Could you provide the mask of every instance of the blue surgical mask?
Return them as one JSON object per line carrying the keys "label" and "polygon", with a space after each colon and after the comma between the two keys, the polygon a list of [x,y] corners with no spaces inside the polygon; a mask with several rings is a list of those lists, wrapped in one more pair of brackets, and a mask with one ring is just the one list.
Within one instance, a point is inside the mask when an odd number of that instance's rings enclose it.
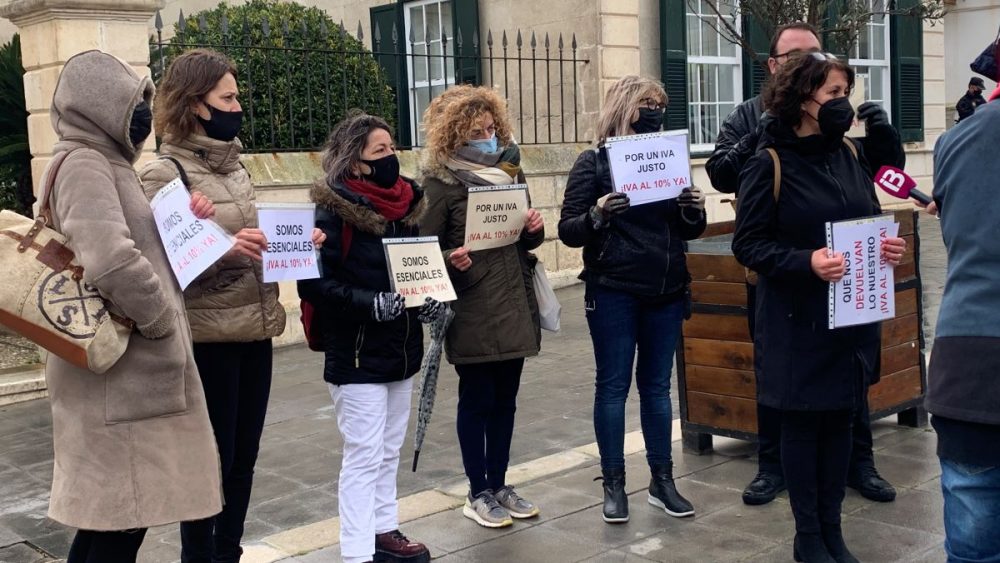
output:
{"label": "blue surgical mask", "polygon": [[466,145],[479,150],[485,153],[495,153],[498,149],[498,140],[495,133],[488,139],[476,139],[467,141]]}

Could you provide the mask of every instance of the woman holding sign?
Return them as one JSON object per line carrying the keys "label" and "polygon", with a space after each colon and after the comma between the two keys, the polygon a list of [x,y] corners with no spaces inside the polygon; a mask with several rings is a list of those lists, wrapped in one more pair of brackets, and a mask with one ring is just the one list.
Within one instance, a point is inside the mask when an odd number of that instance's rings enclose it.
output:
{"label": "woman holding sign", "polygon": [[[428,140],[421,167],[430,206],[420,232],[439,236],[458,299],[453,305],[456,315],[446,338],[446,353],[459,375],[458,436],[470,488],[463,514],[482,526],[494,528],[512,525],[512,518],[532,518],[540,512],[534,504],[520,496],[506,481],[519,385],[525,357],[537,355],[540,348],[540,320],[533,285],[534,256],[529,253],[545,240],[541,215],[529,206],[526,185],[521,204],[513,202],[471,205],[470,192],[482,188],[524,183],[519,148],[513,141],[505,102],[490,88],[463,86],[453,87],[432,101],[424,117]],[[504,245],[470,251],[466,241],[471,227],[500,221],[509,225],[493,233],[493,242]],[[517,224],[510,229],[509,220],[519,214]]]}
{"label": "woman holding sign", "polygon": [[[215,203],[214,221],[236,237],[236,246],[189,284],[184,293],[194,345],[194,355],[204,387],[221,460],[225,506],[216,517],[181,524],[182,558],[185,563],[238,561],[253,477],[269,397],[272,373],[272,339],[284,331],[286,314],[278,299],[278,284],[264,283],[261,256],[267,242],[257,223],[256,196],[249,174],[240,164],[241,144],[237,137],[243,120],[234,65],[222,54],[208,50],[190,50],[172,61],[161,81],[154,109],[155,128],[163,135],[159,159],[150,162],[139,172],[146,194],[151,200],[165,185],[179,177],[189,190],[199,190]],[[316,244],[323,242],[321,232],[312,237]]]}
{"label": "woman holding sign", "polygon": [[[739,208],[733,250],[738,261],[758,273],[755,349],[758,401],[782,412],[781,444],[782,462],[796,527],[793,555],[798,562],[857,562],[846,546],[841,531],[841,512],[851,451],[853,410],[861,408],[867,385],[879,372],[880,324],[828,329],[828,285],[844,277],[845,257],[841,254],[828,255],[825,223],[873,216],[881,212],[860,143],[844,137],[855,117],[848,98],[854,83],[854,70],[831,55],[815,52],[792,57],[775,76],[764,95],[765,108],[775,118],[762,135],[761,150],[748,163],[741,176]],[[891,237],[872,245],[873,260],[882,260],[891,266],[898,265],[906,246],[903,239]]]}
{"label": "woman holding sign", "polygon": [[636,76],[626,76],[610,87],[598,121],[599,146],[580,155],[569,174],[559,226],[560,239],[570,247],[583,247],[586,315],[593,343],[596,365],[594,424],[600,453],[604,494],[603,519],[611,524],[629,521],[625,481],[624,437],[625,404],[632,378],[633,361],[638,351],[635,378],[639,393],[641,421],[651,475],[648,502],[676,518],[694,515],[694,508],[675,488],[672,469],[670,380],[673,356],[686,312],[688,279],[683,242],[699,237],[706,225],[704,197],[698,187],[684,188],[680,197],[632,206],[627,194],[615,192],[605,141],[609,137],[658,132],[662,126],[667,96],[660,82]]}
{"label": "woman holding sign", "polygon": [[396,479],[399,459],[409,417],[413,375],[420,369],[423,353],[422,323],[432,323],[443,310],[443,304],[428,298],[418,311],[406,310],[404,297],[394,291],[382,239],[418,236],[418,224],[427,205],[422,190],[401,175],[389,125],[380,118],[356,112],[337,124],[331,132],[322,157],[326,178],[314,185],[309,196],[316,205],[316,224],[329,238],[321,250],[322,278],[297,282],[300,296],[315,307],[313,330],[325,349],[324,377],[332,397],[339,430],[344,442],[338,495],[343,562],[352,563],[372,561],[421,563],[431,560],[427,547],[407,539],[399,530]]}

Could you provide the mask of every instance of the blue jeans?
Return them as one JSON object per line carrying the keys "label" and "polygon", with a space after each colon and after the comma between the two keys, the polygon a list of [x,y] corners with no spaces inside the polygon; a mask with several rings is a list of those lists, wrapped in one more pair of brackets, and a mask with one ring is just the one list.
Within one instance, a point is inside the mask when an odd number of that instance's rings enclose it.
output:
{"label": "blue jeans", "polygon": [[944,520],[946,535],[945,547],[949,563],[1000,563],[1000,466],[986,467],[972,466],[941,459],[942,473],[941,480],[944,499]]}
{"label": "blue jeans", "polygon": [[683,299],[665,304],[653,304],[630,293],[588,283],[585,299],[586,314],[594,349],[596,368],[594,415],[595,433],[601,457],[602,470],[624,468],[625,405],[632,379],[633,363],[638,349],[635,373],[640,402],[640,419],[647,452],[647,460],[650,465],[671,464],[671,437],[672,411],[670,397],[670,380],[673,357],[680,333],[684,311]]}

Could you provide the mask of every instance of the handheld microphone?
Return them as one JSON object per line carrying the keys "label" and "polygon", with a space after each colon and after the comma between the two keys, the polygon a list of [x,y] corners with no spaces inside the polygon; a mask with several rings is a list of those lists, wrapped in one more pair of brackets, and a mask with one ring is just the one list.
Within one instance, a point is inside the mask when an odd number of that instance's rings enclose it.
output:
{"label": "handheld microphone", "polygon": [[926,194],[916,189],[916,181],[902,170],[892,166],[884,166],[879,169],[873,180],[876,185],[891,196],[901,199],[905,199],[912,198],[925,205],[929,205],[932,201],[932,198]]}

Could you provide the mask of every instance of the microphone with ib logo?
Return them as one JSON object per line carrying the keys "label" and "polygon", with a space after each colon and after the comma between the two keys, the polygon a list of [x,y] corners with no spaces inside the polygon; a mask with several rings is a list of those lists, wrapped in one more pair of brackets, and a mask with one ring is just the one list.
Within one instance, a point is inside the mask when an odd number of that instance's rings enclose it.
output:
{"label": "microphone with ib logo", "polygon": [[912,198],[924,205],[928,205],[932,202],[932,198],[926,194],[916,189],[916,181],[902,170],[898,168],[890,166],[882,166],[874,177],[874,183],[884,191],[895,198],[904,199]]}

